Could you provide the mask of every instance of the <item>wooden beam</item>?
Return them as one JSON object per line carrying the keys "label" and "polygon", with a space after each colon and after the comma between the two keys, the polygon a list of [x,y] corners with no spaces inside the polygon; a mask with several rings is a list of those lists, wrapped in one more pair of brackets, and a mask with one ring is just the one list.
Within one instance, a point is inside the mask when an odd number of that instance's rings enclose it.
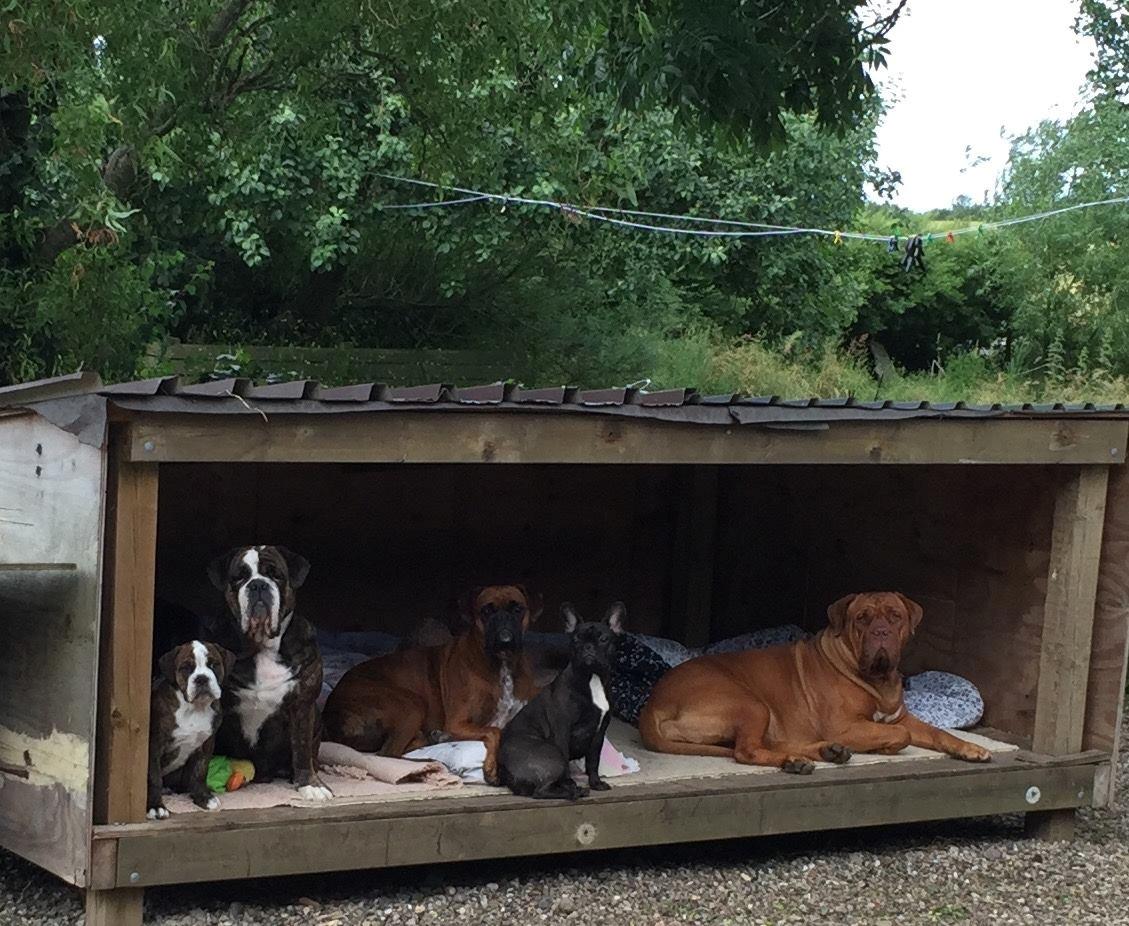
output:
{"label": "wooden beam", "polygon": [[85,893],[85,926],[141,926],[143,919],[143,890],[137,889],[120,888],[113,890],[98,890],[88,889]]}
{"label": "wooden beam", "polygon": [[[1099,568],[1109,472],[1107,466],[1082,467],[1065,475],[1056,495],[1042,634],[1033,741],[1034,751],[1054,755],[1064,755],[1079,751],[1082,743]],[[1073,811],[1031,814],[1027,830],[1038,837],[1051,840],[1069,839],[1073,831]]]}
{"label": "wooden beam", "polygon": [[[1112,467],[1109,474],[1097,591],[1082,748],[1107,751],[1115,761],[1118,755],[1126,686],[1126,671],[1129,664],[1129,467]],[[1099,806],[1111,806],[1113,799],[1117,775],[1105,775],[1106,786],[1095,798]]]}
{"label": "wooden beam", "polygon": [[106,526],[104,603],[99,668],[99,730],[95,768],[95,818],[97,823],[129,823],[145,820],[150,686],[151,682],[153,615],[155,588],[158,477],[157,464],[135,463],[121,458],[112,445]]}
{"label": "wooden beam", "polygon": [[268,405],[261,414],[191,415],[138,415],[130,431],[129,459],[135,462],[575,463],[756,464],[831,463],[938,464],[971,463],[1000,464],[1107,464],[1124,460],[1128,423],[1119,420],[1048,420],[1040,419],[846,422],[815,430],[774,429],[735,423],[730,427],[665,422],[595,414],[478,411],[444,412],[400,411],[298,415],[272,414]]}
{"label": "wooden beam", "polygon": [[717,466],[696,466],[686,468],[678,473],[678,496],[671,576],[671,599],[669,621],[665,632],[690,647],[699,647],[709,643],[712,606],[714,549],[716,536],[719,474]]}
{"label": "wooden beam", "polygon": [[96,842],[113,841],[117,846],[116,884],[141,886],[448,862],[834,829],[1019,812],[1029,808],[1036,787],[1038,806],[1057,810],[1086,805],[1091,800],[1095,771],[1106,756],[1093,753],[1054,761],[1016,752],[1002,755],[984,766],[934,759],[907,770],[904,764],[833,769],[802,778],[781,773],[691,780],[649,785],[614,785],[610,791],[575,802],[537,802],[511,796],[410,800],[363,805],[186,815],[155,823],[96,828]]}
{"label": "wooden beam", "polygon": [[1033,743],[1035,752],[1062,756],[1081,749],[1107,486],[1108,467],[1082,467],[1065,475],[1056,497],[1043,624]]}

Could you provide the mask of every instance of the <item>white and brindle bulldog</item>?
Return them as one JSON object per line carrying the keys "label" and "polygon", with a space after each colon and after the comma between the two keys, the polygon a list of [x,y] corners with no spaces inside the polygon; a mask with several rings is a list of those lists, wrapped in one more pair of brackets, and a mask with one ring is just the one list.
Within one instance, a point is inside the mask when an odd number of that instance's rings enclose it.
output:
{"label": "white and brindle bulldog", "polygon": [[221,687],[235,660],[234,653],[214,644],[193,640],[169,650],[158,661],[159,676],[153,682],[151,697],[149,761],[147,780],[147,816],[151,819],[166,819],[169,813],[162,799],[163,788],[188,793],[197,805],[207,810],[217,810],[220,801],[210,791],[206,782],[207,768],[213,754],[214,739],[221,722]]}
{"label": "white and brindle bulldog", "polygon": [[310,567],[306,559],[284,548],[273,546],[239,547],[212,562],[208,571],[213,584],[226,595],[232,641],[237,658],[224,691],[224,719],[217,738],[217,752],[253,761],[258,782],[278,777],[291,779],[302,798],[315,801],[329,800],[333,795],[317,776],[316,760],[320,743],[320,722],[316,702],[322,686],[323,666],[312,625],[295,612],[295,590],[303,584]]}

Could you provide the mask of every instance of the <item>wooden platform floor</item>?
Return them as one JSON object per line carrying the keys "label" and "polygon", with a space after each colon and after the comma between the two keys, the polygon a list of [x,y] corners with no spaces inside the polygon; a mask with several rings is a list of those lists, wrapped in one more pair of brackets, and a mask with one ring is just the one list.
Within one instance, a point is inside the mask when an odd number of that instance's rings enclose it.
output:
{"label": "wooden platform floor", "polygon": [[499,792],[494,796],[184,815],[163,821],[95,828],[91,886],[101,889],[398,866],[719,839],[1010,813],[1062,810],[1089,805],[1109,770],[1109,754],[1094,752],[1051,758],[1022,750],[997,755],[990,764],[976,765],[945,758],[820,770],[808,777],[777,773],[689,779],[616,787],[575,803],[534,801]]}

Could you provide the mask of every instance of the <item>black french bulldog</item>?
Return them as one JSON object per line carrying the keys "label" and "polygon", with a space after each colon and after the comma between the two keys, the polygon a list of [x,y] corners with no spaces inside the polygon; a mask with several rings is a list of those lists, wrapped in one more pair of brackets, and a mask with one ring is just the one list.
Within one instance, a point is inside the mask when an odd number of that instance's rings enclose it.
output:
{"label": "black french bulldog", "polygon": [[607,695],[615,650],[624,629],[625,607],[619,601],[610,606],[603,622],[583,622],[569,603],[560,605],[566,629],[572,636],[570,661],[553,682],[530,701],[502,731],[498,755],[499,781],[517,795],[543,799],[575,800],[588,794],[571,777],[570,760],[584,758],[590,790],[605,791],[611,787],[599,778],[599,761],[611,713]]}

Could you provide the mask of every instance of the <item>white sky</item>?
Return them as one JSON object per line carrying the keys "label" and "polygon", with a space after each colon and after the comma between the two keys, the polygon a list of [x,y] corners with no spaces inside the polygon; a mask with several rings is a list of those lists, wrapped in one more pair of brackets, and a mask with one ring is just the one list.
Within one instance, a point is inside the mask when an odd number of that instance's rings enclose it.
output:
{"label": "white sky", "polygon": [[[1090,65],[1093,43],[1080,41],[1071,29],[1077,9],[1077,0],[910,0],[907,10],[890,35],[888,71],[879,72],[880,83],[896,101],[878,134],[879,165],[902,171],[903,182],[895,202],[916,210],[947,206],[962,193],[977,201],[994,191],[996,178],[1007,161],[1008,136],[1016,135],[1045,118],[1066,118],[1079,107],[1084,76]],[[991,158],[985,165],[968,167],[978,155]]]}

